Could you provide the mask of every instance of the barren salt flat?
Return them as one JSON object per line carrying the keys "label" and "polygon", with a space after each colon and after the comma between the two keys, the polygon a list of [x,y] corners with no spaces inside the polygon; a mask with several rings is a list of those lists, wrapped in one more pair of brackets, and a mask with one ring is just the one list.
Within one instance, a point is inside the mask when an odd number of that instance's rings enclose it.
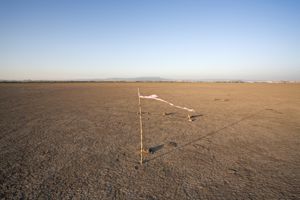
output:
{"label": "barren salt flat", "polygon": [[[210,83],[29,83],[27,84],[0,84],[0,199],[176,199],[300,199],[300,84],[232,84]],[[139,160],[140,139],[137,90],[139,86],[142,95],[156,95],[177,105],[189,107],[196,110],[192,122],[188,121],[187,111],[172,107],[165,103],[149,99],[142,99],[142,116],[144,128],[144,143],[145,149],[151,148],[151,153],[145,155],[144,165],[140,167]]]}

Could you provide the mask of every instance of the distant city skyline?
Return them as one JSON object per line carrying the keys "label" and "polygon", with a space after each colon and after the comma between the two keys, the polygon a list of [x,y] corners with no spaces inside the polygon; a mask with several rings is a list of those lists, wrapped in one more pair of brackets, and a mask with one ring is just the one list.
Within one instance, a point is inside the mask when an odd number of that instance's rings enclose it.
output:
{"label": "distant city skyline", "polygon": [[69,1],[0,1],[0,80],[61,80],[154,77],[159,77],[169,79],[192,79],[203,80],[207,79],[258,80],[300,80],[300,1],[292,0],[281,1],[271,0],[260,1],[232,0],[214,1],[170,0],[162,1],[156,0],[146,1]]}

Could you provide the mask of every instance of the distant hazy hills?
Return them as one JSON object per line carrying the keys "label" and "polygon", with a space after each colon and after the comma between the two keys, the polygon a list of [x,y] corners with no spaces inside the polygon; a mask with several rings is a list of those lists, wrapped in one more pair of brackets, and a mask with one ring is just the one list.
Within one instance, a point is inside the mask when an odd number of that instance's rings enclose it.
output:
{"label": "distant hazy hills", "polygon": [[236,80],[226,79],[228,80],[220,79],[168,79],[160,77],[144,77],[124,78],[120,78],[115,78],[95,79],[79,79],[59,80],[0,80],[0,82],[24,82],[22,83],[31,82],[165,82],[163,81],[170,82],[206,82],[227,83],[299,83],[299,81],[288,81],[282,80],[278,81],[266,80],[258,80],[254,81],[248,80]]}
{"label": "distant hazy hills", "polygon": [[0,80],[0,82],[103,82],[107,81],[120,82],[124,81],[125,82],[134,82],[138,81],[149,82],[153,82],[168,81],[172,81],[174,80],[157,77],[143,77],[125,78],[120,78],[116,77],[118,78],[114,78],[96,79],[92,79],[94,78],[88,79],[76,79],[58,80],[54,80],[56,79],[50,80],[29,80],[31,79],[23,80]]}
{"label": "distant hazy hills", "polygon": [[134,78],[113,78],[101,79],[99,80],[106,81],[131,81],[129,82],[134,81],[132,82],[137,81],[149,81],[153,82],[160,81],[172,81],[169,79],[167,79],[159,77],[136,77]]}

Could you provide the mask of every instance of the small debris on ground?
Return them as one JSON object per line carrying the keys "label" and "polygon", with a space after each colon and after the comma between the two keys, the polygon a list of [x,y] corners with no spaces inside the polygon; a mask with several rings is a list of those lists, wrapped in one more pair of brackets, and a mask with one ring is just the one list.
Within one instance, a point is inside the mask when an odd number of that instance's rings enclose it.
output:
{"label": "small debris on ground", "polygon": [[221,101],[226,102],[230,100],[231,99],[223,99],[215,98],[214,101]]}
{"label": "small debris on ground", "polygon": [[179,146],[178,145],[176,142],[172,142],[172,141],[168,143],[168,146],[175,147]]}

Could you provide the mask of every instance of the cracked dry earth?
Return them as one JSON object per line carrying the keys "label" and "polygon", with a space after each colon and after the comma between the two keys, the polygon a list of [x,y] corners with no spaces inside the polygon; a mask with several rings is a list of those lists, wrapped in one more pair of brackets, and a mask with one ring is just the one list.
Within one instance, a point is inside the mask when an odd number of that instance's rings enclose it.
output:
{"label": "cracked dry earth", "polygon": [[[0,199],[300,199],[300,84],[237,84],[205,83],[42,83],[10,84],[0,84]],[[193,122],[188,120],[186,111],[174,108],[164,103],[151,100],[142,100],[142,115],[144,126],[144,145],[146,150],[151,148],[151,153],[145,154],[144,166],[139,165],[139,148],[140,142],[137,90],[138,86],[143,95],[156,94],[160,97],[175,104],[193,108],[197,111],[192,116]]]}

